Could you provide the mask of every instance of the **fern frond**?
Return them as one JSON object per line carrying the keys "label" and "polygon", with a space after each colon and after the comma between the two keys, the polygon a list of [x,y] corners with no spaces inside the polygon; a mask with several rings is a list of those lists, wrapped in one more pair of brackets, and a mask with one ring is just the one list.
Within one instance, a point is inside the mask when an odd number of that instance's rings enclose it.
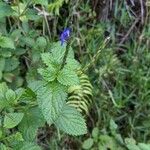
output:
{"label": "fern frond", "polygon": [[87,75],[82,72],[79,72],[78,75],[80,81],[80,85],[75,86],[71,86],[68,91],[69,95],[68,99],[67,104],[76,108],[79,112],[88,114],[90,105],[91,105],[92,101],[93,93],[92,95],[92,90],[93,88],[89,80]]}

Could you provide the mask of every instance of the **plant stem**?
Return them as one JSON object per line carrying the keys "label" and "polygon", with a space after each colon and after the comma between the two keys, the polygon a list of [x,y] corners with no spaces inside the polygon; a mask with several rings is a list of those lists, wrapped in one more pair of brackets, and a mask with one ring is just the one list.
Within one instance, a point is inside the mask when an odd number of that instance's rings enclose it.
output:
{"label": "plant stem", "polygon": [[82,69],[84,73],[85,72],[97,61],[97,60],[102,50],[103,49],[104,49],[107,44],[109,40],[109,36],[108,38],[106,38],[104,42],[97,52],[93,57],[90,63],[89,63]]}
{"label": "plant stem", "polygon": [[70,39],[69,39],[67,44],[65,53],[63,59],[63,60],[60,70],[62,70],[64,68],[66,61],[69,51],[70,45]]}

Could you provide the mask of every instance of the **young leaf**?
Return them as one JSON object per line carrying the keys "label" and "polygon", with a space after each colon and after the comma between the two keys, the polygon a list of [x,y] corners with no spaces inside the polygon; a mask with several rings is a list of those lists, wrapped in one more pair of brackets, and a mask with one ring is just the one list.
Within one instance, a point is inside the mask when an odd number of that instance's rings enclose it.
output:
{"label": "young leaf", "polygon": [[79,79],[75,71],[74,71],[64,68],[64,69],[60,71],[57,78],[60,83],[67,86],[78,85],[79,83]]}
{"label": "young leaf", "polygon": [[7,128],[12,128],[18,125],[21,121],[24,115],[23,113],[7,113],[4,118],[4,127]]}
{"label": "young leaf", "polygon": [[85,121],[81,115],[75,108],[65,105],[63,109],[63,111],[61,115],[59,117],[55,122],[55,125],[61,130],[67,133],[68,134],[73,135],[77,135],[75,136],[85,134],[87,133],[87,129]]}
{"label": "young leaf", "polygon": [[67,95],[65,89],[66,91],[65,87],[58,83],[54,83],[49,85],[48,85],[44,87],[42,87],[38,90],[37,97],[38,102],[39,106],[41,109],[44,116],[44,117],[48,123],[49,124],[53,123],[58,117],[62,111],[63,106],[65,102]]}

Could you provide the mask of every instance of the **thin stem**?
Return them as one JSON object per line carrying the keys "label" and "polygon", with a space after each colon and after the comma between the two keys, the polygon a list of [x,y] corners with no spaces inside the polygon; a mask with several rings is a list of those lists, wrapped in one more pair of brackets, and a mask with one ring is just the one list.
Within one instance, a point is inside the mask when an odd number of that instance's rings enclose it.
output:
{"label": "thin stem", "polygon": [[96,62],[99,57],[102,50],[104,49],[108,42],[110,38],[108,38],[110,37],[106,38],[104,42],[97,52],[93,57],[90,63],[86,65],[83,69],[83,72],[85,72]]}
{"label": "thin stem", "polygon": [[69,39],[67,44],[65,54],[64,55],[62,64],[60,70],[62,70],[64,68],[66,61],[69,51],[70,47],[70,39]]}
{"label": "thin stem", "polygon": [[43,14],[47,28],[49,36],[49,39],[51,39],[51,32],[49,26],[48,20],[46,15],[45,12],[44,6],[42,6],[43,12]]}

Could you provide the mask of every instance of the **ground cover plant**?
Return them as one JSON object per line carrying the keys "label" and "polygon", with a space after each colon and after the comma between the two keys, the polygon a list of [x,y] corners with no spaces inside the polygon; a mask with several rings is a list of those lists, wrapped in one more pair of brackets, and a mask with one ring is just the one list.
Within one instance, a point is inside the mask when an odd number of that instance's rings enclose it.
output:
{"label": "ground cover plant", "polygon": [[99,150],[150,150],[150,79],[150,4],[149,0],[103,0],[105,1],[97,0],[0,0],[0,104],[0,150],[78,150],[82,149]]}

